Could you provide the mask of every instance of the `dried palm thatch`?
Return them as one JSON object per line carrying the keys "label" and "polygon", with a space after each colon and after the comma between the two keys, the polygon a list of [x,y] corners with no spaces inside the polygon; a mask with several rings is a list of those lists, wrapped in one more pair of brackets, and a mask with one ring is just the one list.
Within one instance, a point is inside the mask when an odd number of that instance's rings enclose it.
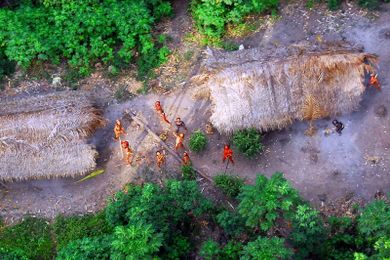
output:
{"label": "dried palm thatch", "polygon": [[[262,131],[282,128],[296,120],[311,120],[342,113],[350,112],[358,107],[362,94],[365,90],[364,79],[365,72],[375,70],[365,62],[376,64],[378,58],[372,54],[343,51],[336,51],[334,52],[310,53],[302,55],[293,56],[283,59],[278,59],[248,62],[240,65],[231,66],[218,71],[204,84],[210,88],[213,105],[213,113],[211,117],[211,122],[220,132],[229,133],[242,129],[254,127]],[[305,110],[305,101],[307,106],[312,101],[311,108]]]}
{"label": "dried palm thatch", "polygon": [[1,99],[0,116],[0,180],[5,181],[65,177],[74,177],[85,174],[94,169],[96,165],[95,160],[97,153],[93,146],[86,143],[86,139],[92,135],[97,128],[104,125],[104,120],[99,110],[94,107],[87,95],[73,92],[61,92],[31,97],[22,97],[10,99]]}
{"label": "dried palm thatch", "polygon": [[318,103],[315,98],[311,95],[310,95],[305,98],[305,101],[303,107],[303,119],[309,121],[309,127],[306,131],[305,134],[309,136],[311,136],[315,134],[316,133],[316,129],[313,124],[314,120],[322,118],[328,116],[328,114]]}

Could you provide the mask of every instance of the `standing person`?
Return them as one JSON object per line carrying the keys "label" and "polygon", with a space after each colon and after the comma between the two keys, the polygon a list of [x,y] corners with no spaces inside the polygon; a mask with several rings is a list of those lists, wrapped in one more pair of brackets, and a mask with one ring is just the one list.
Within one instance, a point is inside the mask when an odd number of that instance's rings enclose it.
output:
{"label": "standing person", "polygon": [[156,158],[157,166],[160,170],[161,168],[161,167],[164,163],[165,165],[166,160],[165,156],[162,151],[157,151],[156,154]]}
{"label": "standing person", "polygon": [[175,121],[176,131],[176,133],[179,133],[180,129],[183,128],[186,130],[184,131],[188,131],[188,129],[187,129],[185,124],[181,119],[180,117],[177,117]]}
{"label": "standing person", "polygon": [[159,100],[158,99],[155,103],[155,110],[159,113],[160,113],[164,112],[162,108],[161,104]]}
{"label": "standing person", "polygon": [[117,140],[120,138],[121,134],[125,134],[125,132],[124,128],[123,128],[121,123],[120,120],[117,119],[114,127],[114,139]]}
{"label": "standing person", "polygon": [[332,121],[333,126],[334,125],[336,129],[337,134],[338,133],[341,134],[343,129],[344,129],[344,124],[341,122],[335,119]]}
{"label": "standing person", "polygon": [[125,156],[124,158],[128,165],[131,165],[133,160],[133,150],[130,148],[129,143],[128,141],[123,141],[121,142],[122,146],[123,150],[124,150]]}
{"label": "standing person", "polygon": [[223,156],[223,161],[224,163],[226,159],[234,164],[233,157],[233,151],[231,150],[229,145],[225,145],[224,147]]}
{"label": "standing person", "polygon": [[379,76],[376,74],[372,74],[374,73],[370,74],[370,77],[368,87],[372,86],[373,87],[377,89],[379,91],[381,91],[381,89],[379,81],[377,77]]}
{"label": "standing person", "polygon": [[178,133],[174,132],[173,133],[176,138],[176,142],[175,149],[177,152],[179,148],[183,148],[184,150],[183,140],[184,142],[184,134],[182,133],[176,134]]}
{"label": "standing person", "polygon": [[192,163],[188,153],[186,152],[184,152],[183,155],[182,161],[183,165],[191,165]]}
{"label": "standing person", "polygon": [[170,125],[171,125],[171,124],[167,118],[165,113],[163,109],[159,100],[157,100],[154,107],[156,111],[160,116],[163,121]]}

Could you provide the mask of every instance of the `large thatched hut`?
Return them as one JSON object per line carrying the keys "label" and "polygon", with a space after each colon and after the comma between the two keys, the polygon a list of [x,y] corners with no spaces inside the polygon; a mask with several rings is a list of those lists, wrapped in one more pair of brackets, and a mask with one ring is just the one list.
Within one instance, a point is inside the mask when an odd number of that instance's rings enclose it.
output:
{"label": "large thatched hut", "polygon": [[364,77],[367,72],[373,70],[370,64],[376,64],[376,56],[356,51],[339,51],[334,51],[300,54],[282,58],[259,59],[241,64],[235,64],[226,59],[221,62],[212,57],[211,69],[195,79],[210,91],[213,112],[210,120],[220,132],[229,133],[242,129],[253,127],[263,131],[282,128],[296,120],[307,119],[308,100],[318,110],[313,119],[344,113],[348,113],[357,108],[361,99],[362,94],[365,90]]}
{"label": "large thatched hut", "polygon": [[95,108],[93,104],[86,94],[73,92],[62,92],[43,95],[0,99],[0,180],[6,181],[64,177],[73,177],[87,173],[96,167],[95,159],[97,155],[95,148],[87,142],[87,138],[91,136],[97,128],[104,124],[104,120],[99,110]]}

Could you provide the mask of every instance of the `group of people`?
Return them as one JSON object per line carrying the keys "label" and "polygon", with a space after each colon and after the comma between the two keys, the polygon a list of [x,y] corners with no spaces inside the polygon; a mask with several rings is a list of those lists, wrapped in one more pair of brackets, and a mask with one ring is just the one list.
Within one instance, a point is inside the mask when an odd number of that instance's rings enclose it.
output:
{"label": "group of people", "polygon": [[[185,149],[184,145],[184,141],[185,135],[188,130],[185,124],[180,117],[177,117],[174,122],[175,130],[173,134],[176,139],[175,142],[175,149],[177,152],[181,149]],[[134,155],[133,151],[130,146],[128,141],[121,141],[121,147],[124,159],[128,165],[131,165],[133,161]],[[161,119],[164,122],[171,126],[173,125],[168,119],[163,109],[160,101],[156,101],[154,105],[154,109]],[[116,141],[120,139],[122,135],[126,134],[125,130],[120,120],[116,120],[114,128],[114,138]],[[166,162],[166,155],[164,150],[157,150],[156,153],[156,163],[159,170]],[[227,160],[233,164],[234,164],[233,157],[233,152],[229,145],[225,145],[223,153],[223,163]],[[182,157],[182,165],[191,165],[192,163],[188,152],[184,150]]]}

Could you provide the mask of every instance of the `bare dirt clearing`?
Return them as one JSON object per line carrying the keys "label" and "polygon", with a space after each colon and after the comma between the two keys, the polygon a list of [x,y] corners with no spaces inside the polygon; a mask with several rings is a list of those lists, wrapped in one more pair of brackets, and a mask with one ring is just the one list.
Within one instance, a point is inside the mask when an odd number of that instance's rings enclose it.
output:
{"label": "bare dirt clearing", "polygon": [[[332,134],[326,137],[322,131],[331,125],[331,120],[321,120],[316,122],[318,133],[313,138],[303,135],[308,123],[298,122],[281,131],[270,132],[264,135],[265,151],[252,161],[236,154],[236,165],[230,167],[229,171],[250,181],[254,180],[256,173],[263,173],[269,176],[277,171],[282,171],[304,197],[317,205],[352,194],[357,198],[371,199],[377,190],[390,191],[390,120],[387,112],[390,108],[390,40],[388,36],[390,29],[390,4],[383,5],[378,17],[372,20],[368,19],[366,14],[353,6],[344,6],[344,11],[328,12],[323,7],[310,11],[300,4],[292,4],[283,8],[280,20],[242,41],[245,47],[258,47],[266,49],[280,48],[306,40],[313,43],[324,40],[331,41],[345,40],[363,46],[365,51],[379,55],[380,63],[379,73],[382,84],[382,92],[378,92],[374,89],[367,90],[358,111],[337,118],[346,125],[342,135]],[[101,157],[98,163],[105,169],[105,173],[85,182],[77,183],[72,179],[49,180],[8,183],[6,188],[0,189],[0,216],[10,223],[26,214],[31,214],[51,218],[61,213],[69,214],[91,212],[97,211],[105,205],[107,196],[113,193],[129,181],[158,181],[164,178],[178,175],[179,163],[168,155],[168,168],[162,174],[155,169],[154,152],[162,146],[142,126],[123,118],[128,133],[126,138],[134,148],[137,154],[141,153],[146,156],[141,167],[123,165],[120,156],[119,144],[112,141],[112,128],[115,119],[122,117],[122,112],[126,110],[134,111],[157,134],[170,129],[160,121],[152,109],[155,100],[160,99],[169,119],[180,116],[188,126],[190,132],[199,128],[203,129],[211,114],[209,101],[192,99],[193,89],[188,83],[163,96],[152,94],[137,97],[123,104],[106,104],[105,117],[110,121],[106,129],[99,130],[94,140]],[[221,161],[223,144],[227,141],[227,137],[214,133],[209,139],[207,150],[199,155],[190,154],[194,165],[212,177],[225,168]],[[175,32],[182,30],[180,23],[187,28],[188,24],[181,12],[172,22]],[[187,82],[190,75],[197,72],[195,62],[190,70],[186,71],[181,81]],[[178,33],[171,33],[175,42],[184,35]],[[171,134],[166,144],[172,147],[174,140]],[[212,192],[211,187],[203,183],[206,192]],[[186,9],[180,6],[180,10],[185,13]],[[97,96],[103,91],[98,90]]]}

